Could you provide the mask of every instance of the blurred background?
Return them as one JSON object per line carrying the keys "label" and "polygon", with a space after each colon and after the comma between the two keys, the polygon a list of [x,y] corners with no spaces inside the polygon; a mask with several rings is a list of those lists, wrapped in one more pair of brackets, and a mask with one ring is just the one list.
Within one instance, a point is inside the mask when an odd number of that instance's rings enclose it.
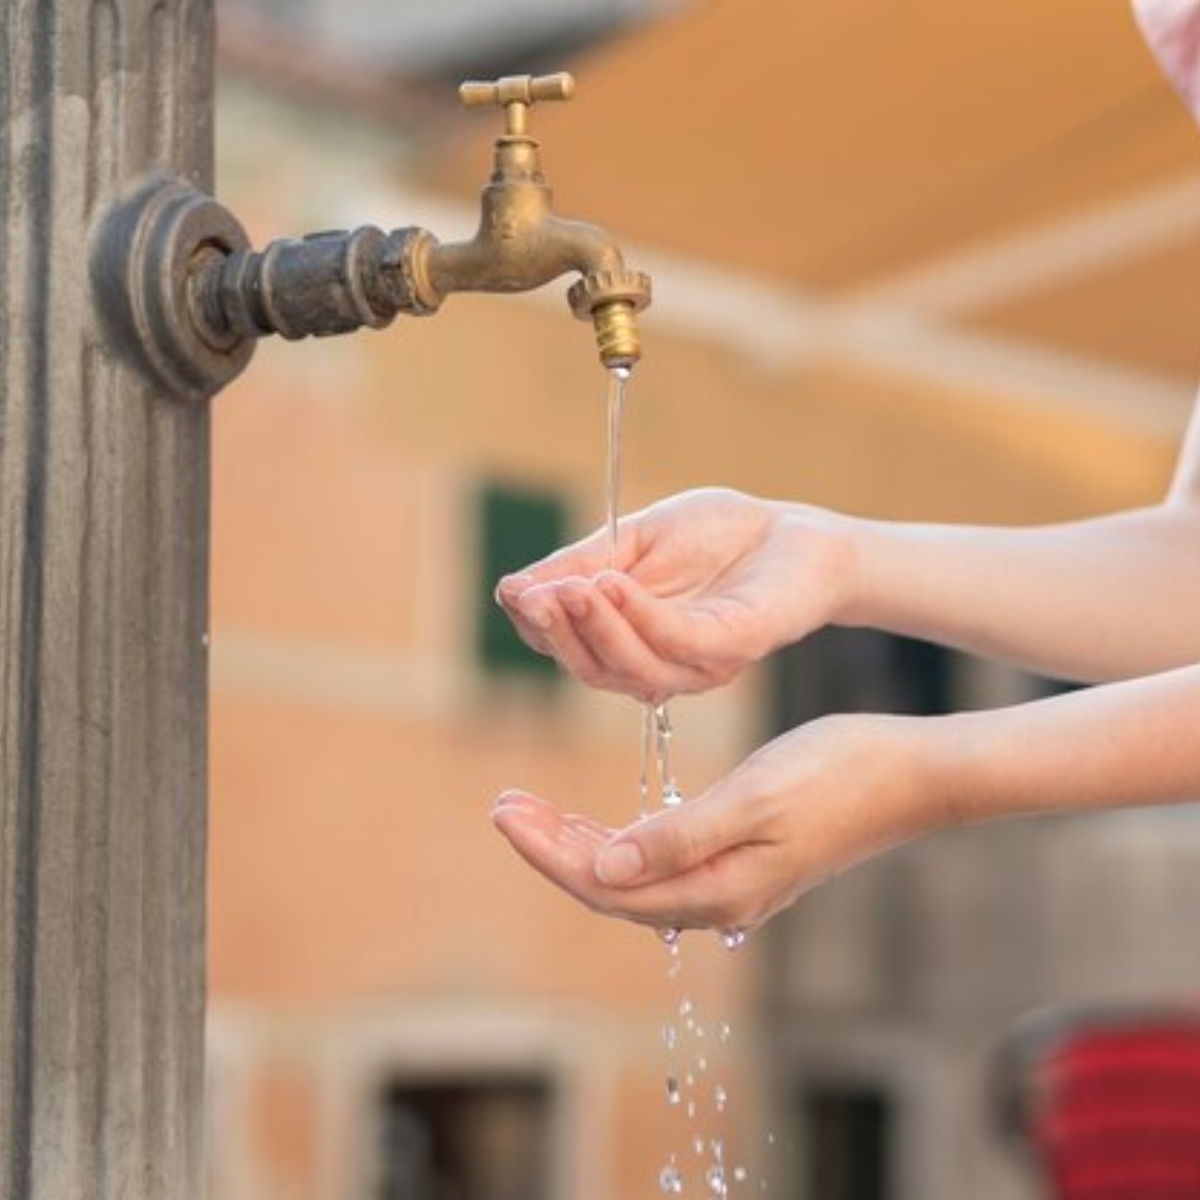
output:
{"label": "blurred background", "polygon": [[[1200,141],[1139,39],[1125,0],[910,0],[387,0],[222,0],[218,191],[259,243],[313,229],[424,224],[445,240],[472,233],[499,115],[457,109],[459,79],[566,68],[580,85],[570,105],[540,105],[531,117],[560,212],[608,227],[656,284],[625,426],[624,507],[713,482],[889,518],[1018,523],[1057,520],[1153,501],[1163,493],[1200,364]],[[512,644],[490,598],[497,574],[599,524],[603,510],[604,386],[588,327],[570,318],[562,283],[525,298],[453,297],[437,317],[336,341],[261,346],[253,368],[215,404],[209,1143],[212,1200],[619,1200],[657,1193],[659,1167],[690,1138],[665,1100],[662,1028],[678,995],[655,937],[585,913],[524,869],[489,828],[495,792],[519,784],[617,825],[636,815],[640,714],[634,703],[573,687]],[[1000,1200],[1041,1194],[1029,1157],[1002,1132],[995,1093],[1023,1086],[1003,1048],[1023,1013],[1186,1000],[1200,977],[1200,816],[1179,809],[958,831],[903,849],[824,886],[737,953],[685,937],[686,987],[709,1014],[732,1023],[729,1140],[752,1171],[738,1194],[809,1200]],[[723,691],[675,705],[677,768],[686,791],[700,790],[763,739],[825,710],[924,711],[1010,703],[1060,686],[910,641],[831,630]]]}

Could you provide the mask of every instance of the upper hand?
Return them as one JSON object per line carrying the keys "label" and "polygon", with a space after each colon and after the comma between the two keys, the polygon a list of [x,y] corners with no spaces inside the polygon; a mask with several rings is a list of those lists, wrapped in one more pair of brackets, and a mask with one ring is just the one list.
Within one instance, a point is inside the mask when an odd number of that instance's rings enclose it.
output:
{"label": "upper hand", "polygon": [[603,530],[500,582],[496,594],[523,639],[536,650],[554,656],[567,671],[587,684],[658,702],[674,694],[698,692],[729,681],[747,664],[828,621],[841,599],[846,573],[846,552],[828,517],[721,488],[683,493],[621,520],[616,555],[609,570],[607,532]]}

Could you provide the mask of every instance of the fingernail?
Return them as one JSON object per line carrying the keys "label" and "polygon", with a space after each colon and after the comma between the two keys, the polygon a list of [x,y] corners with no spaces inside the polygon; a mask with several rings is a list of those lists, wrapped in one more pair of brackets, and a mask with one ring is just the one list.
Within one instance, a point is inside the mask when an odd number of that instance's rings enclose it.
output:
{"label": "fingernail", "polygon": [[534,583],[532,575],[521,573],[515,573],[501,578],[496,587],[496,595],[498,599],[503,596],[514,599]]}
{"label": "fingernail", "polygon": [[611,886],[619,886],[631,882],[643,873],[645,865],[640,848],[634,842],[617,842],[602,849],[596,857],[595,872],[598,880],[603,884]]}
{"label": "fingernail", "polygon": [[490,813],[491,821],[496,822],[510,816],[531,814],[534,810],[534,806],[523,796],[518,793],[503,793],[494,800]]}

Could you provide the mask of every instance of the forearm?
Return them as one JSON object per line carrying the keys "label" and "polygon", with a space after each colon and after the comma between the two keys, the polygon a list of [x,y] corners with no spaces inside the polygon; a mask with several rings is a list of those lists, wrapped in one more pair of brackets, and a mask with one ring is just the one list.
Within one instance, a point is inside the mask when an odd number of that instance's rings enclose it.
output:
{"label": "forearm", "polygon": [[1159,506],[1068,524],[1029,528],[998,528],[890,523],[850,519],[842,525],[848,583],[834,622],[872,627],[926,639],[1017,664],[1029,670],[1061,678],[1092,681],[1126,678],[1200,660],[1200,503],[1183,496]]}
{"label": "forearm", "polygon": [[1096,810],[1124,806],[1163,804],[1200,799],[1200,665],[1002,709],[912,721],[910,726],[920,766],[915,775],[920,792],[914,803],[929,806],[923,824],[928,827],[968,824],[1009,815]]}

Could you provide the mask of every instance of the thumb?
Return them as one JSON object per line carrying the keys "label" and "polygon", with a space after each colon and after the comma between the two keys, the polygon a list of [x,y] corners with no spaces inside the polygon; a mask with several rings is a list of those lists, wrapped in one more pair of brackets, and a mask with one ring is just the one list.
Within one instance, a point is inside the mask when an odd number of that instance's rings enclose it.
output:
{"label": "thumb", "polygon": [[608,841],[597,853],[594,873],[601,884],[612,887],[630,887],[643,885],[688,872],[732,845],[738,839],[723,807],[700,798],[677,809],[660,812],[624,830]]}

